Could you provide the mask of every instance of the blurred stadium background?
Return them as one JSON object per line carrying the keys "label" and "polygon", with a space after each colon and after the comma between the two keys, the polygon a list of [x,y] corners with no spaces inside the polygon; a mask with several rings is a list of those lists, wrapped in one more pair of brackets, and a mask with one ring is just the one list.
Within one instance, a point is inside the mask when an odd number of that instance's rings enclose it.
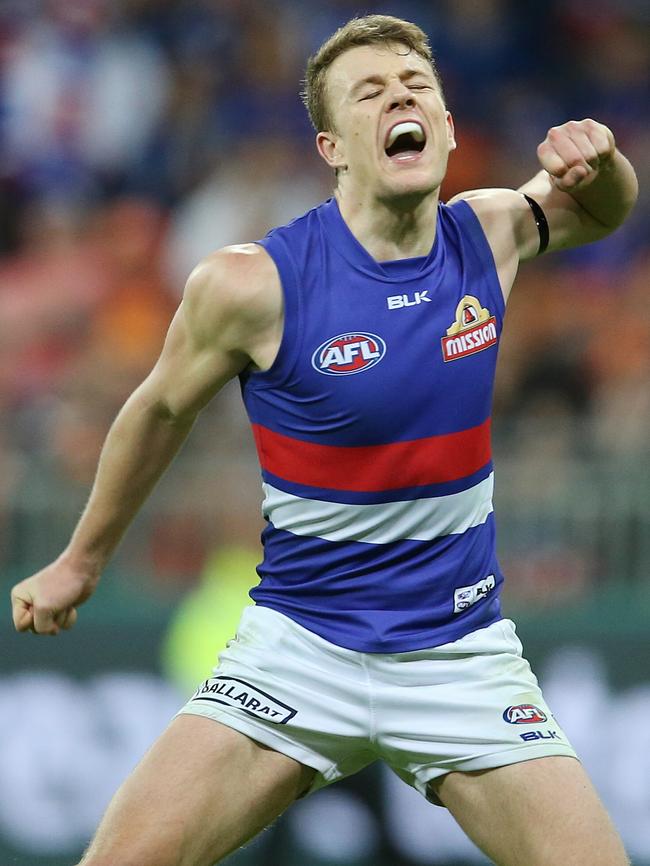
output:
{"label": "blurred stadium background", "polygon": [[[414,19],[431,35],[459,135],[443,196],[478,186],[518,185],[536,171],[535,147],[550,125],[588,115],[609,124],[640,174],[642,198],[627,225],[604,243],[523,266],[511,299],[496,391],[497,508],[503,566],[510,580],[504,600],[556,713],[582,755],[638,866],[650,864],[650,306],[648,68],[650,11],[641,0],[411,0],[362,6],[348,0],[37,0],[0,0],[0,581],[6,596],[0,626],[0,865],[71,866],[87,842],[110,795],[208,668],[231,633],[254,577],[259,547],[259,481],[253,447],[234,384],[213,402],[131,532],[74,632],[55,641],[13,635],[7,595],[10,585],[58,555],[86,498],[105,431],[122,402],[151,367],[189,271],[200,256],[223,244],[256,238],[330,194],[330,180],[315,154],[312,135],[297,93],[307,54],[352,14],[378,10]],[[230,862],[250,866],[393,866],[485,864],[447,816],[377,767],[304,801]]]}

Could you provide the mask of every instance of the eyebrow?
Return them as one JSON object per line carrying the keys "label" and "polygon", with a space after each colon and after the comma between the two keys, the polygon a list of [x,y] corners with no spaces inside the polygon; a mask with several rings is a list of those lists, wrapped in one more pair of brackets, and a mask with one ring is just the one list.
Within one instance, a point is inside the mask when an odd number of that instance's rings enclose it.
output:
{"label": "eyebrow", "polygon": [[[353,85],[350,91],[350,95],[355,95],[362,89],[364,85],[370,84],[383,85],[385,81],[384,77],[379,74],[372,74],[357,82]],[[416,76],[421,75],[426,78],[427,76],[425,71],[412,69],[410,70],[406,70],[400,74],[400,80],[404,82],[409,80]]]}

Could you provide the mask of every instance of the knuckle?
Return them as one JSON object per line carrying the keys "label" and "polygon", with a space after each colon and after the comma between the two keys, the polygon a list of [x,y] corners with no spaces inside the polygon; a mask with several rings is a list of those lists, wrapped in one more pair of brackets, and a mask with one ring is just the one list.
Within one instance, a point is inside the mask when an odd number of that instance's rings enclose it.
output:
{"label": "knuckle", "polygon": [[55,619],[51,607],[46,604],[41,603],[39,604],[35,604],[33,608],[33,616],[35,621],[42,624],[44,628],[49,628]]}
{"label": "knuckle", "polygon": [[558,155],[553,147],[551,143],[544,142],[538,146],[537,153],[538,157],[542,162],[547,163],[555,161],[559,158]]}

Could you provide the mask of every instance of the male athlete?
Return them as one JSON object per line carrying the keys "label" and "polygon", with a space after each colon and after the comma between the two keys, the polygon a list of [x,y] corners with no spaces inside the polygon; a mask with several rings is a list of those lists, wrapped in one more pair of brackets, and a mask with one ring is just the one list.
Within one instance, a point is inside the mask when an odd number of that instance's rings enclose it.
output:
{"label": "male athlete", "polygon": [[505,301],[521,259],[602,238],[623,222],[637,195],[635,175],[607,128],[590,119],[551,128],[537,152],[542,170],[520,190],[492,189],[463,193],[444,206],[438,200],[449,154],[455,147],[454,130],[424,33],[411,23],[379,15],[351,21],[326,42],[309,62],[305,95],[320,155],[338,176],[334,198],[256,244],[225,248],[208,257],[193,271],[156,368],[125,404],[108,434],[89,503],[60,559],[13,589],[14,626],[47,635],[71,627],[128,524],[190,431],[198,412],[229,378],[240,376],[264,478],[265,553],[254,601],[216,667],[118,792],[82,862],[86,866],[211,866],[267,825],[295,799],[381,758],[432,802],[445,805],[476,844],[499,866],[619,866],[628,862],[619,838],[522,656],[513,625],[499,613],[500,570],[495,557],[489,427],[491,393]]}

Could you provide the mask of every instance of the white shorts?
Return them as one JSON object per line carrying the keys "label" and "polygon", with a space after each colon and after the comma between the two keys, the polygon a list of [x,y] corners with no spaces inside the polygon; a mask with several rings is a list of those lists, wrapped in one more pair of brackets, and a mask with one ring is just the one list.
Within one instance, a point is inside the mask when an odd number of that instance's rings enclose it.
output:
{"label": "white shorts", "polygon": [[210,717],[281,753],[317,770],[310,792],[352,774],[376,760],[383,760],[404,780],[433,802],[438,802],[427,783],[451,771],[472,771],[497,767],[549,755],[576,755],[545,701],[528,663],[523,658],[513,622],[504,619],[453,642],[430,649],[388,654],[364,653],[336,646],[271,609],[256,605],[245,609],[236,635],[220,655],[218,665],[180,712]]}

